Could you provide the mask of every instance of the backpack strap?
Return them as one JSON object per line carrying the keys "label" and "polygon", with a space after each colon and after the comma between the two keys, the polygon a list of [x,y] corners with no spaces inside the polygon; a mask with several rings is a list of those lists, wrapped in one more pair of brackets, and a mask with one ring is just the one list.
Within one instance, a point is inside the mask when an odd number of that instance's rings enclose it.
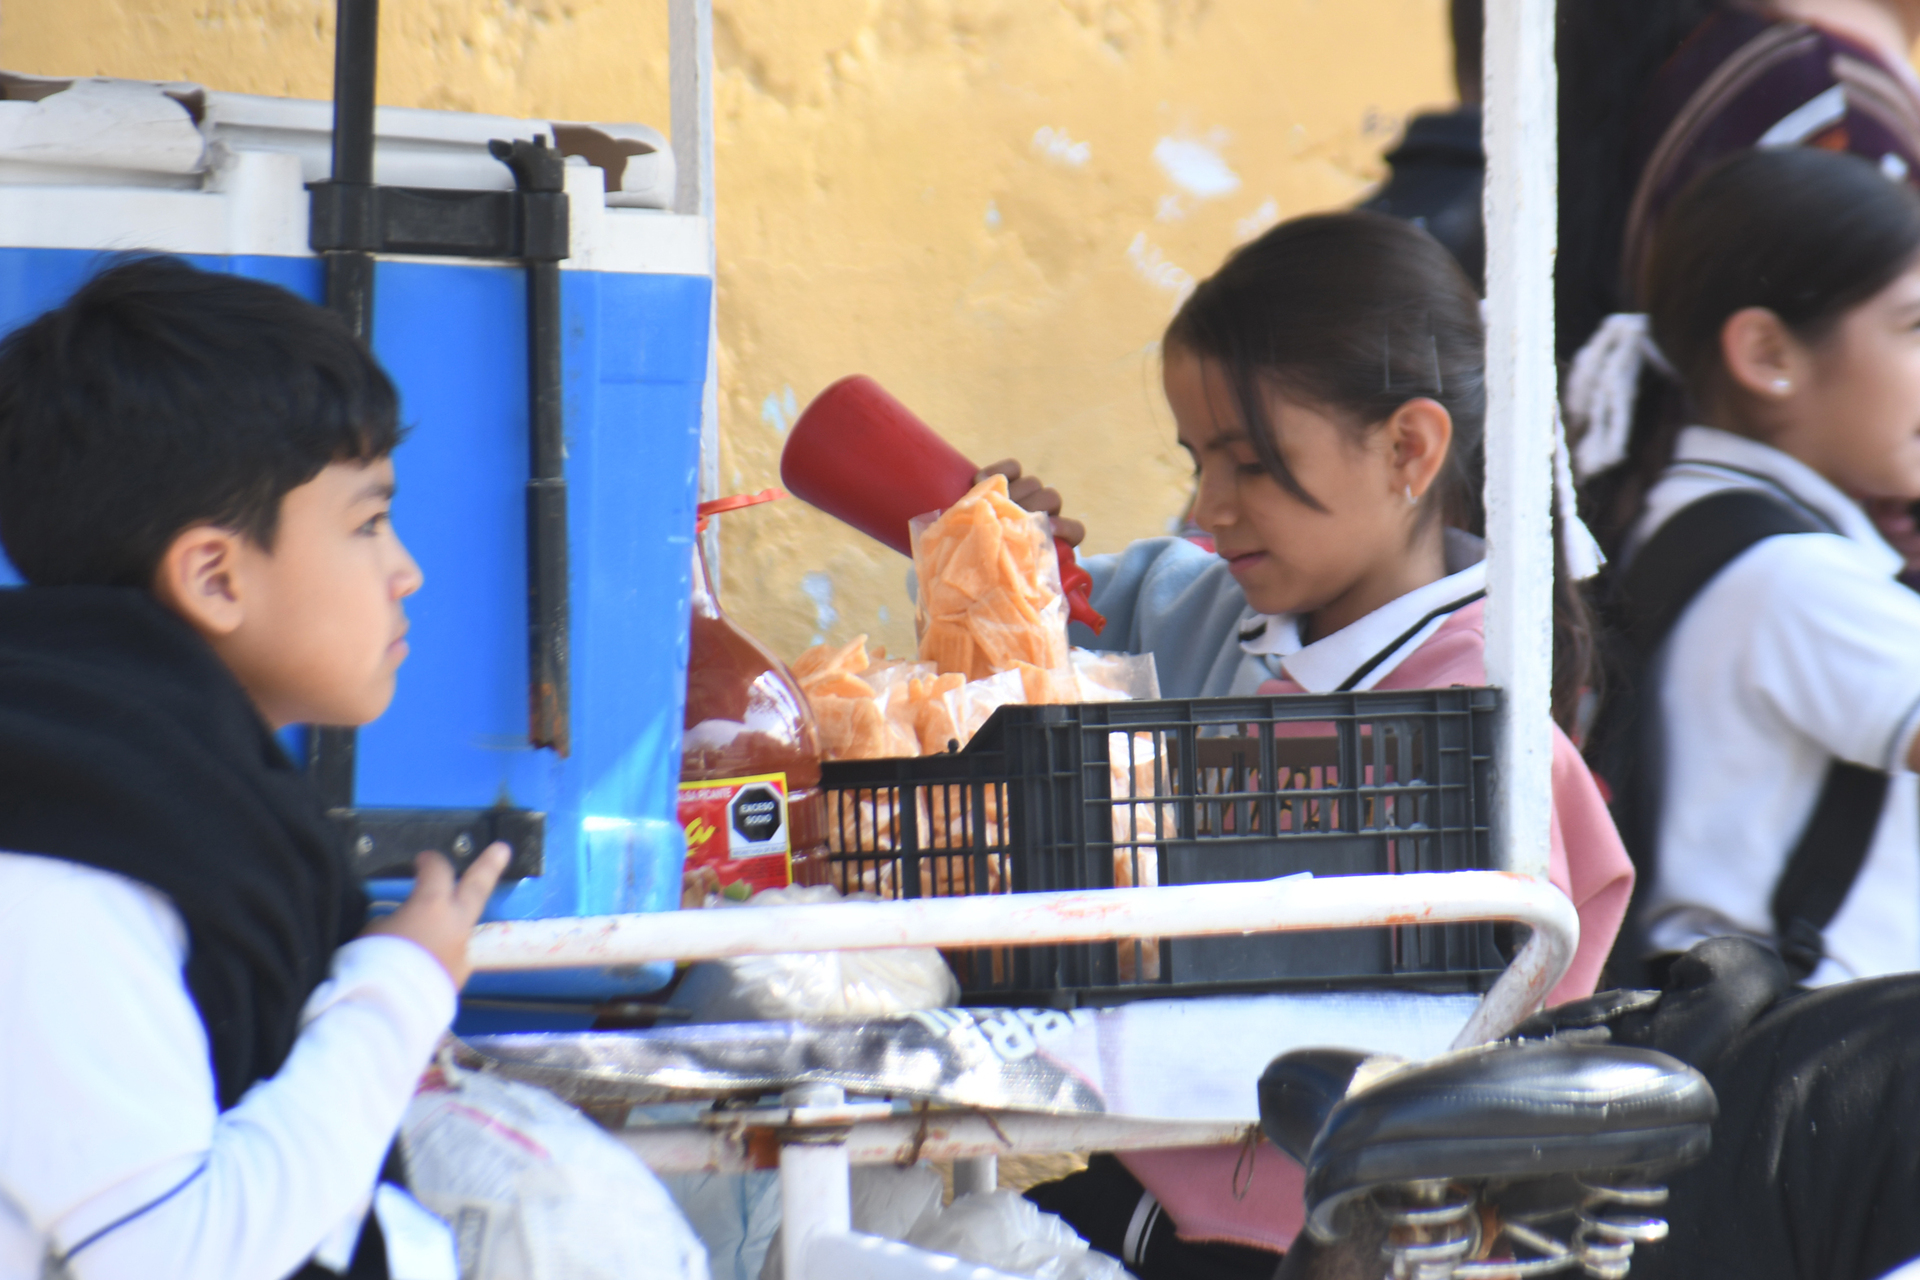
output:
{"label": "backpack strap", "polygon": [[1871,847],[1891,779],[1888,774],[1837,759],[1831,762],[1816,806],[1775,887],[1770,904],[1778,949],[1792,976],[1798,982],[1811,975],[1825,955],[1823,933],[1848,896]]}
{"label": "backpack strap", "polygon": [[[1651,885],[1659,803],[1658,752],[1644,749],[1642,728],[1656,722],[1658,692],[1649,678],[1655,654],[1696,597],[1720,572],[1756,543],[1775,536],[1831,531],[1811,514],[1760,490],[1737,489],[1711,495],[1687,506],[1663,523],[1635,554],[1618,583],[1613,602],[1628,680],[1610,735],[1616,816],[1645,888]],[[1777,947],[1796,981],[1807,977],[1824,957],[1823,931],[1842,906],[1867,856],[1890,782],[1887,774],[1835,759],[1830,764],[1819,797],[1775,887],[1771,905]]]}

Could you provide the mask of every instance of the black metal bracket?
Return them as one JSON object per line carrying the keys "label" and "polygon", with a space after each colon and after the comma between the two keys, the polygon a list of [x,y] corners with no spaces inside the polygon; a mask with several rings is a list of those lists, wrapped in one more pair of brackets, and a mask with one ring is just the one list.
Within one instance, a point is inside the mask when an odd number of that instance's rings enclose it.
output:
{"label": "black metal bracket", "polygon": [[[568,557],[563,435],[559,261],[569,255],[570,231],[564,156],[541,139],[490,142],[489,149],[514,174],[515,190],[466,191],[380,186],[374,182],[374,120],[379,0],[337,0],[332,177],[310,185],[310,245],[326,265],[326,301],[362,340],[371,344],[375,253],[520,260],[528,271],[530,470],[528,489],[529,690],[531,743],[569,753]],[[308,767],[332,818],[342,829],[357,870],[365,878],[412,875],[412,859],[421,849],[439,849],[461,869],[495,839],[514,847],[506,878],[537,876],[544,870],[544,813],[515,809],[359,809],[354,807],[356,731],[315,725],[309,739]]]}
{"label": "black metal bracket", "polygon": [[[329,181],[310,184],[310,246],[319,252],[355,252],[548,261],[557,261],[569,256],[568,198],[559,190],[466,191],[386,186]],[[557,158],[553,150],[521,142],[513,145],[546,151]]]}
{"label": "black metal bracket", "polygon": [[328,814],[342,834],[356,872],[363,879],[412,877],[415,857],[422,849],[442,852],[461,873],[491,843],[504,840],[514,852],[502,879],[519,879],[543,874],[545,813],[504,807],[486,809],[400,808],[335,809]]}

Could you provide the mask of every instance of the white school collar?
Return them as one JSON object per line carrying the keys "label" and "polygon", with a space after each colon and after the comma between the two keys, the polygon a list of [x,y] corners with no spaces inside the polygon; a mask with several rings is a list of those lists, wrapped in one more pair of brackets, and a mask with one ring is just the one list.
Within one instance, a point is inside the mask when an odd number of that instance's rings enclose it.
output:
{"label": "white school collar", "polygon": [[1709,426],[1685,427],[1676,440],[1674,459],[1667,473],[1692,472],[1708,478],[1761,482],[1823,518],[1840,535],[1861,544],[1885,561],[1887,573],[1896,575],[1904,566],[1904,559],[1884,539],[1861,507],[1824,477],[1792,456],[1763,443]]}
{"label": "white school collar", "polygon": [[[1334,692],[1387,646],[1394,647],[1353,686],[1361,690],[1372,688],[1437,631],[1452,611],[1428,617],[1451,604],[1465,601],[1486,589],[1486,567],[1483,559],[1453,574],[1411,591],[1338,631],[1312,643],[1302,645],[1297,614],[1267,615],[1249,612],[1240,625],[1241,647],[1247,653],[1277,661],[1285,673],[1309,693]],[[1427,624],[1408,634],[1424,618]]]}

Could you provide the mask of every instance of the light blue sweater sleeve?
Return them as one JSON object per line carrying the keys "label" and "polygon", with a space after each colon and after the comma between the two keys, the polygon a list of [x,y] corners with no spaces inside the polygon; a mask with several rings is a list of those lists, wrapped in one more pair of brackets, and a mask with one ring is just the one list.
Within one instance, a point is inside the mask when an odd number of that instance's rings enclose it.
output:
{"label": "light blue sweater sleeve", "polygon": [[1231,575],[1224,560],[1180,537],[1164,537],[1137,541],[1120,553],[1083,557],[1080,562],[1094,580],[1091,603],[1108,621],[1100,637],[1076,622],[1069,627],[1070,643],[1095,650],[1154,654],[1162,695],[1170,699],[1250,693],[1269,675],[1262,665],[1239,647],[1239,632],[1250,610],[1242,590]]}

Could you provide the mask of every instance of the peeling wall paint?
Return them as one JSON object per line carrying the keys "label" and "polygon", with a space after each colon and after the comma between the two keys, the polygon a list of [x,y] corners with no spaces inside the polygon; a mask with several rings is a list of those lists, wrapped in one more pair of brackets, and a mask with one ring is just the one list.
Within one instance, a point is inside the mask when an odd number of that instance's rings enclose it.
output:
{"label": "peeling wall paint", "polygon": [[[813,394],[846,373],[870,373],[980,463],[1014,454],[1061,489],[1097,552],[1163,533],[1186,499],[1187,469],[1158,389],[1158,338],[1179,298],[1235,245],[1285,217],[1352,202],[1381,174],[1378,156],[1411,112],[1449,97],[1443,0],[715,0],[722,474],[736,492],[774,485],[785,432]],[[668,123],[665,0],[391,0],[382,6],[382,103],[570,119]],[[0,5],[0,66],[24,72],[192,79],[221,89],[312,97],[330,95],[333,0],[5,0]],[[865,631],[898,654],[914,647],[901,558],[795,500],[721,517],[726,607],[779,653]]]}

